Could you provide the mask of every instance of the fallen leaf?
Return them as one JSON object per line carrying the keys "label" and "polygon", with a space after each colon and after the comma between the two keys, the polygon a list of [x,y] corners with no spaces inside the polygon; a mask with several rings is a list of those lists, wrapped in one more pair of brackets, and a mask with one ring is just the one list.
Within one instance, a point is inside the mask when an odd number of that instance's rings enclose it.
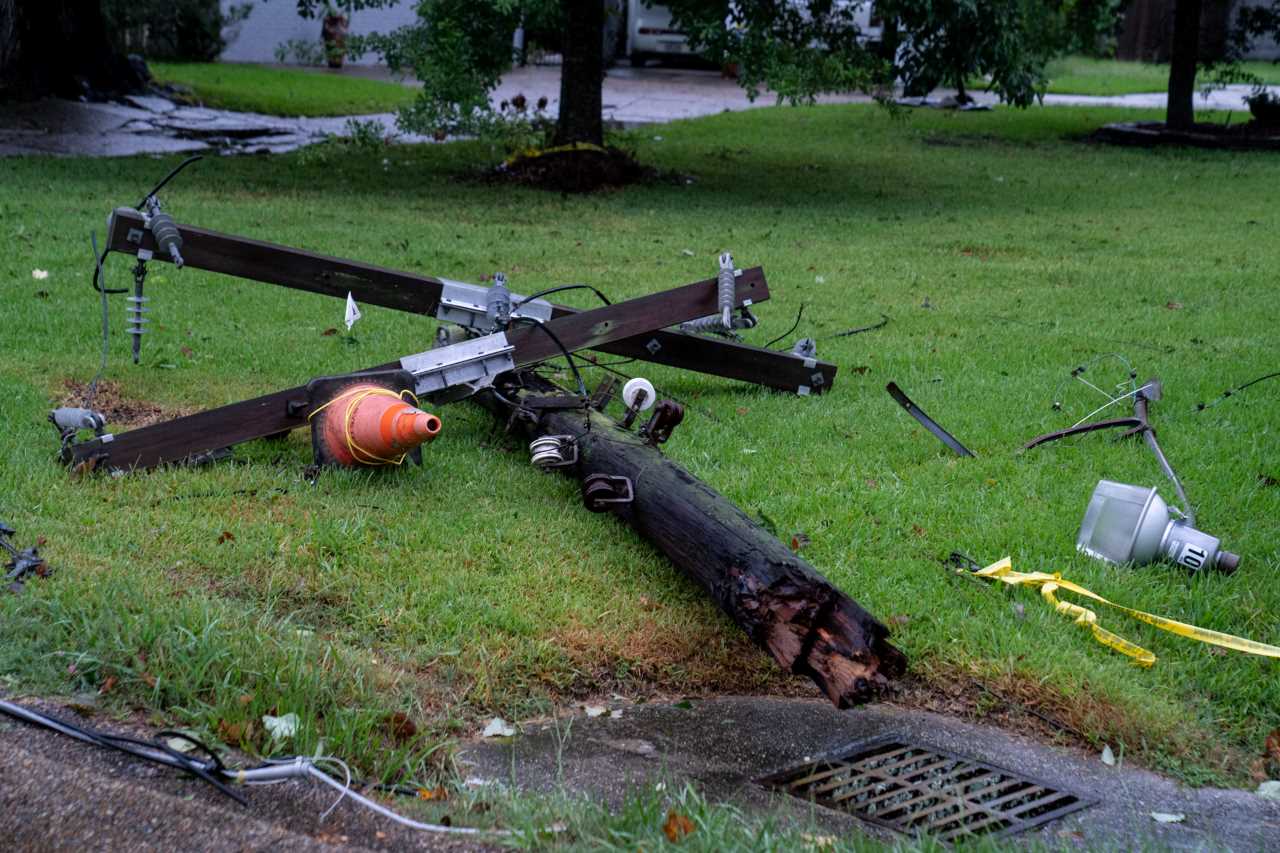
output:
{"label": "fallen leaf", "polygon": [[802,532],[795,532],[791,539],[791,548],[794,552],[798,552],[811,543],[811,538]]}
{"label": "fallen leaf", "polygon": [[231,746],[238,746],[246,740],[246,735],[248,731],[248,722],[243,722],[231,723],[225,720],[220,720],[217,726],[217,734],[220,740]]}
{"label": "fallen leaf", "polygon": [[417,795],[419,799],[429,801],[440,801],[448,799],[448,792],[442,785],[435,788],[422,788],[418,789]]}
{"label": "fallen leaf", "polygon": [[482,732],[482,737],[507,737],[512,736],[516,733],[514,727],[510,726],[506,721],[499,717],[494,717],[488,724]]}
{"label": "fallen leaf", "polygon": [[909,623],[910,619],[909,615],[903,614],[895,614],[897,615],[892,615],[886,620],[889,624],[901,626]]}
{"label": "fallen leaf", "polygon": [[49,273],[47,270],[37,269],[32,269],[32,278],[36,280],[45,280],[49,278]]}
{"label": "fallen leaf", "polygon": [[105,695],[113,689],[117,682],[117,676],[113,675],[109,675],[103,682],[99,689],[99,694]]}
{"label": "fallen leaf", "polygon": [[919,537],[923,537],[926,533],[925,529],[920,526],[916,524],[912,524],[912,531],[915,535]]}
{"label": "fallen leaf", "polygon": [[144,671],[139,674],[139,678],[149,687],[154,689],[157,685],[158,681],[156,677],[147,671]]}
{"label": "fallen leaf", "polygon": [[184,345],[185,346],[180,347],[180,352],[186,357],[191,359],[194,355],[194,351],[190,348]]}
{"label": "fallen leaf", "polygon": [[648,596],[642,594],[639,598],[638,603],[641,609],[647,611],[655,610],[659,607],[658,603]]}
{"label": "fallen leaf", "polygon": [[738,415],[747,415],[750,410],[748,407],[737,407],[736,411]]}
{"label": "fallen leaf", "polygon": [[228,542],[235,542],[235,536],[230,531],[224,530],[217,539],[217,544],[222,544]]}
{"label": "fallen leaf", "polygon": [[262,723],[274,739],[287,739],[292,737],[296,734],[300,721],[297,714],[293,712],[279,716],[263,715]]}
{"label": "fallen leaf", "polygon": [[1174,301],[1166,302],[1165,308],[1169,310],[1178,310],[1183,307],[1182,303]]}
{"label": "fallen leaf", "polygon": [[165,744],[168,748],[177,752],[184,753],[190,752],[196,748],[195,744],[191,741],[185,738],[172,737],[165,739]]}
{"label": "fallen leaf", "polygon": [[671,843],[678,843],[695,830],[693,822],[685,815],[671,808],[662,827],[665,835]]}
{"label": "fallen leaf", "polygon": [[1280,774],[1280,729],[1275,729],[1266,738],[1264,742],[1264,751],[1263,756],[1264,762],[1269,772],[1273,774]]}
{"label": "fallen leaf", "polygon": [[594,718],[599,717],[605,714],[607,710],[604,706],[590,705],[584,707],[584,711],[589,718]]}
{"label": "fallen leaf", "polygon": [[252,702],[254,697],[253,694],[243,694],[237,699],[241,705],[247,705]]}
{"label": "fallen leaf", "polygon": [[1104,745],[1100,758],[1103,763],[1108,766],[1116,766],[1116,759],[1114,753],[1109,745]]}
{"label": "fallen leaf", "polygon": [[320,332],[321,336],[332,336],[337,334],[337,330],[336,327],[330,327]]}
{"label": "fallen leaf", "polygon": [[383,720],[383,725],[396,743],[402,745],[417,736],[417,728],[413,721],[405,713],[397,711],[386,715]]}
{"label": "fallen leaf", "polygon": [[1185,814],[1179,813],[1171,813],[1151,812],[1151,816],[1157,823],[1180,823],[1186,818]]}
{"label": "fallen leaf", "polygon": [[867,487],[873,490],[877,490],[879,488],[877,479],[869,478],[864,481]]}

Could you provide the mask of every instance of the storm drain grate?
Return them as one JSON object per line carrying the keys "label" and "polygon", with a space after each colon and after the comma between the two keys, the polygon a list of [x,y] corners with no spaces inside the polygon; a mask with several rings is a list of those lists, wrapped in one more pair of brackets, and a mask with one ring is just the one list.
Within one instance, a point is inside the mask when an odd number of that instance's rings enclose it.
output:
{"label": "storm drain grate", "polygon": [[891,738],[862,743],[835,756],[809,762],[762,779],[762,784],[903,833],[927,833],[947,843],[967,835],[1006,835],[1020,832],[1090,805],[1094,802],[1020,774],[930,747],[905,743]]}

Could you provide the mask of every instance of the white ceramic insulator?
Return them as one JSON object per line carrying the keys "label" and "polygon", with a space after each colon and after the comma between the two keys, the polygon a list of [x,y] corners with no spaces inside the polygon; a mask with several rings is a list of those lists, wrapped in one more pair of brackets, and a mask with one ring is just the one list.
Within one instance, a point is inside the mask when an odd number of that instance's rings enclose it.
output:
{"label": "white ceramic insulator", "polygon": [[622,400],[629,409],[633,407],[640,391],[644,391],[645,397],[639,407],[641,411],[651,408],[656,401],[656,390],[650,381],[642,377],[635,377],[625,383],[622,392]]}

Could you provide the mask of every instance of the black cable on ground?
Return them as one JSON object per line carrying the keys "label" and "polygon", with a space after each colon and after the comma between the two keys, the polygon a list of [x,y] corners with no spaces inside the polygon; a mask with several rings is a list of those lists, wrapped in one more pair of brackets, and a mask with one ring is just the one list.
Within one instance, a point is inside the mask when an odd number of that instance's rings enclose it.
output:
{"label": "black cable on ground", "polygon": [[1219,397],[1208,403],[1202,402],[1197,403],[1196,411],[1202,411],[1208,408],[1214,407],[1233,395],[1242,391],[1253,385],[1273,378],[1280,377],[1280,371],[1267,374],[1256,378],[1236,387],[1225,390]]}
{"label": "black cable on ground", "polygon": [[890,321],[888,315],[882,314],[882,319],[876,323],[851,329],[830,335],[824,336],[823,340],[827,340],[846,337],[882,328]]}
{"label": "black cable on ground", "polygon": [[171,731],[161,732],[159,736],[184,740],[208,758],[200,760],[174,749],[161,740],[147,741],[105,733],[79,725],[64,719],[9,702],[0,700],[0,712],[17,719],[49,729],[104,748],[114,749],[137,758],[186,772],[208,783],[224,794],[247,807],[247,801],[218,778],[224,774],[225,767],[212,749],[189,735]]}
{"label": "black cable on ground", "polygon": [[799,326],[806,303],[802,303],[798,311],[795,321],[790,329],[785,332],[764,345],[765,350],[769,348],[779,341],[791,335]]}

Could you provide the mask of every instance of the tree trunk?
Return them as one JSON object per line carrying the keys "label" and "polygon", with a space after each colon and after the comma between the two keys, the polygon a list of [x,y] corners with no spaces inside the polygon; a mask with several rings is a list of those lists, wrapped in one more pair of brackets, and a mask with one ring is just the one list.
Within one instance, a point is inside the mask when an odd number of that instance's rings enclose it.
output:
{"label": "tree trunk", "polygon": [[529,438],[548,435],[572,435],[579,461],[561,471],[584,480],[598,474],[628,478],[631,502],[613,504],[615,514],[651,542],[715,601],[721,609],[786,671],[810,677],[832,702],[842,709],[877,698],[907,668],[904,654],[888,642],[888,629],[773,536],[753,522],[738,507],[644,441],[595,410],[539,408],[536,397],[562,393],[556,387],[527,371],[502,386],[502,396],[482,393],[473,399]]}
{"label": "tree trunk", "polygon": [[87,97],[97,99],[138,90],[146,84],[143,75],[112,47],[99,0],[44,0],[37,2],[22,0],[0,0],[0,98],[11,97],[22,98],[52,95],[70,98]]}
{"label": "tree trunk", "polygon": [[602,113],[604,4],[599,0],[564,0],[565,27],[559,113],[554,143],[560,145],[580,142],[603,145],[603,128]]}
{"label": "tree trunk", "polygon": [[1202,0],[1177,0],[1176,4],[1167,100],[1166,126],[1175,129],[1188,129],[1194,125],[1194,97],[1196,70],[1198,62]]}

